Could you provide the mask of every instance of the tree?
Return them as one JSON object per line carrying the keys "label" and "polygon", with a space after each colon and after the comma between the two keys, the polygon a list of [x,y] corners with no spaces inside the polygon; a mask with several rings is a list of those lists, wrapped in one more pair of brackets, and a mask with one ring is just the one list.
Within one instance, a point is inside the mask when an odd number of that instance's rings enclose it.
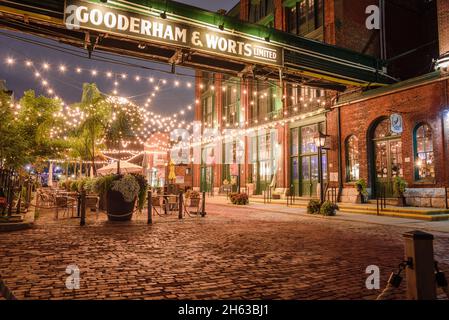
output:
{"label": "tree", "polygon": [[35,164],[53,158],[58,158],[68,147],[68,143],[62,138],[53,134],[56,131],[61,129],[65,124],[63,118],[58,116],[62,111],[62,105],[60,100],[40,96],[36,97],[34,90],[30,90],[25,92],[19,103],[20,108],[17,112],[16,119],[17,130],[18,136],[22,137],[24,149],[21,155],[21,160]]}
{"label": "tree", "polygon": [[0,163],[0,167],[16,169],[28,161],[24,155],[26,148],[25,137],[21,136],[18,128],[18,124],[15,118],[14,112],[16,112],[11,96],[0,90]]}
{"label": "tree", "polygon": [[99,152],[98,150],[101,145],[100,141],[101,141],[105,134],[107,123],[112,111],[112,106],[100,92],[95,84],[86,84],[83,85],[83,92],[81,102],[76,105],[83,114],[83,118],[81,123],[75,133],[75,139],[71,141],[73,147],[81,158],[89,161],[89,159],[96,174],[95,159]]}
{"label": "tree", "polygon": [[[112,106],[112,118],[108,123],[106,130],[106,137],[109,147],[116,148],[119,150],[119,160],[120,158],[120,152],[123,147],[134,141],[135,143],[135,138],[138,136],[141,129],[143,116],[141,114],[141,110],[135,105],[125,99],[117,98],[110,98],[109,101]],[[120,174],[120,159],[117,164],[117,174]]]}

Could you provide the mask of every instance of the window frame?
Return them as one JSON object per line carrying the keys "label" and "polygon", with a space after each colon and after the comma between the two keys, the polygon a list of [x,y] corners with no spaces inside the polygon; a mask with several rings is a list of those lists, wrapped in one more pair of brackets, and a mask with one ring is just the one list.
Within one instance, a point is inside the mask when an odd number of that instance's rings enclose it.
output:
{"label": "window frame", "polygon": [[[435,169],[436,169],[435,162],[435,151],[434,146],[435,148],[434,137],[434,131],[432,127],[426,122],[421,122],[416,125],[413,131],[413,141],[414,171],[414,181],[420,183],[435,183],[436,176]],[[428,159],[428,155],[431,154],[433,159],[433,163],[432,164],[433,168],[434,176],[425,177],[421,178],[419,173],[418,160],[422,159],[418,156],[421,154],[426,154],[426,160]],[[418,152],[418,139],[417,135],[419,130],[427,126],[430,130],[431,135],[430,139],[432,148],[430,149],[433,151],[427,151],[426,145],[424,145],[424,152]],[[423,138],[425,142],[425,137],[423,137]],[[428,166],[426,162],[426,167]]]}

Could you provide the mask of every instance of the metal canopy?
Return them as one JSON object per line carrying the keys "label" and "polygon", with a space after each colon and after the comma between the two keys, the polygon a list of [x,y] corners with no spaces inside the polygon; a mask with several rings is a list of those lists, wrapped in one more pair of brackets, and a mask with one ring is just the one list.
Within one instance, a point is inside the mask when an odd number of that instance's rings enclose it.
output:
{"label": "metal canopy", "polygon": [[[187,48],[164,44],[145,40],[142,47],[142,40],[125,36],[103,32],[82,29],[69,31],[64,23],[64,1],[56,0],[37,1],[25,0],[0,0],[0,28],[20,31],[56,40],[68,44],[88,49],[105,51],[210,71],[245,77],[249,76],[261,79],[279,80],[281,73],[284,80],[329,89],[343,91],[347,86],[376,87],[392,84],[394,80],[383,72],[379,60],[359,53],[296,36],[270,28],[237,20],[233,18],[184,4],[166,0],[151,1],[145,0],[109,0],[106,6],[130,12],[150,12],[154,14],[166,13],[167,21],[174,20],[183,21],[211,29],[220,27],[229,34],[236,34],[282,48],[284,53],[283,67],[278,67],[260,62],[252,63],[234,58],[228,58]],[[106,5],[98,0],[90,0],[88,3]]]}

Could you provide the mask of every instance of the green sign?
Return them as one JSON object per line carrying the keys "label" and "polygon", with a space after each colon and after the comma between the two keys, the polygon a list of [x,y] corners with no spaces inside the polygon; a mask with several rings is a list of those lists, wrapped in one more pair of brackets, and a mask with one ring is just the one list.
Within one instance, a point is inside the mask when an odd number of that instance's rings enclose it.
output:
{"label": "green sign", "polygon": [[160,18],[158,13],[148,10],[148,14],[143,14],[117,9],[104,4],[98,4],[80,0],[66,0],[64,22],[67,28],[71,30],[78,29],[87,29],[135,39],[143,42],[167,44],[230,58],[239,61],[243,60],[248,62],[279,66],[283,66],[283,48],[267,43],[263,40],[258,40],[253,38],[235,35],[229,32],[220,30],[218,27],[202,26],[195,23],[174,21],[169,15],[166,19]]}

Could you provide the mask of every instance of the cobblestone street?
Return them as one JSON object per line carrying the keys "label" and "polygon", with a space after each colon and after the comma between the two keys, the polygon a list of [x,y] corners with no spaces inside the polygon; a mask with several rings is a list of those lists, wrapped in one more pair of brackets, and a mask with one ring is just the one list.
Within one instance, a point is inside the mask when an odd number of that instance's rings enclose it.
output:
{"label": "cobblestone street", "polygon": [[[0,234],[0,273],[6,284],[19,299],[375,299],[380,290],[367,290],[365,268],[370,265],[378,265],[381,271],[381,288],[385,287],[388,276],[403,258],[402,234],[411,229],[358,222],[341,221],[330,218],[319,218],[241,208],[233,208],[210,204],[206,218],[189,218],[179,221],[176,214],[167,218],[156,216],[154,226],[146,226],[144,213],[126,224],[108,222],[102,213],[97,220],[94,214],[89,214],[86,227],[81,228],[77,219],[53,220],[52,212],[41,214],[34,229]],[[435,233],[436,256],[443,270],[449,271],[449,234]],[[66,267],[72,264],[77,265],[81,273],[80,290],[66,290]],[[396,297],[404,298],[404,282]]]}

